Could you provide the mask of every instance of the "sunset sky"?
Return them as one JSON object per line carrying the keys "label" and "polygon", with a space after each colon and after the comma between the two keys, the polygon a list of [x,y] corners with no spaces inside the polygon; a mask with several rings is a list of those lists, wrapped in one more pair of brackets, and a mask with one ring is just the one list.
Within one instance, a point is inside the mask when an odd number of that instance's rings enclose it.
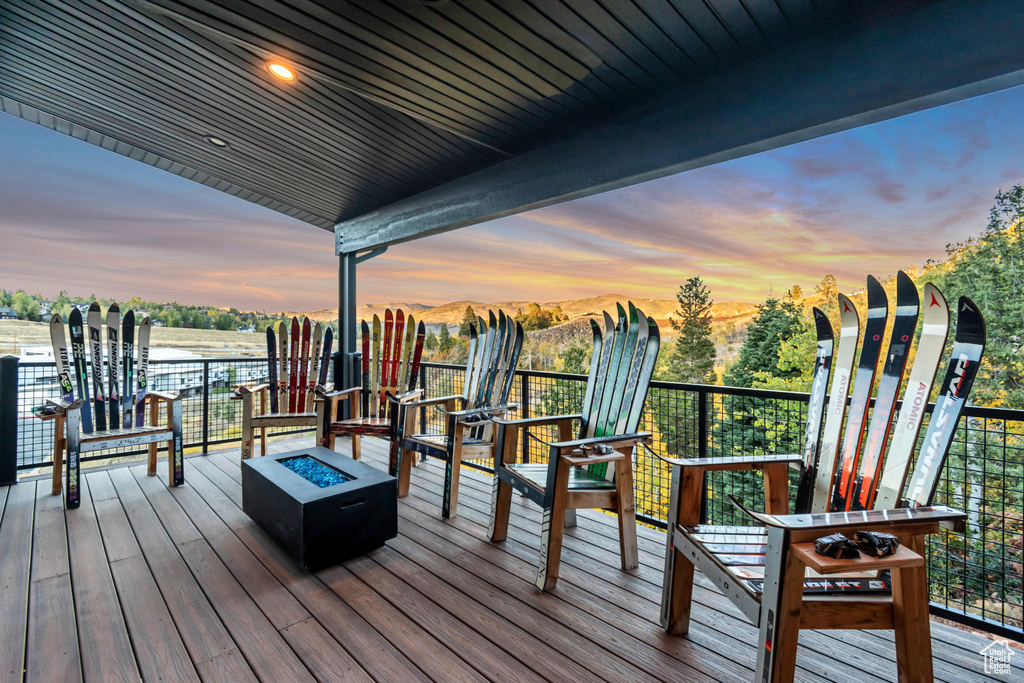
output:
{"label": "sunset sky", "polygon": [[[358,302],[406,301],[433,304],[465,299],[479,301],[572,299],[612,292],[643,298],[671,298],[685,278],[699,274],[710,287],[715,301],[760,301],[797,283],[808,290],[826,274],[834,274],[845,292],[861,287],[866,273],[886,278],[901,267],[944,257],[946,245],[982,232],[995,191],[1024,181],[1024,86],[715,166],[397,246],[359,268]],[[53,296],[62,288],[73,294],[229,306],[250,310],[318,309],[337,306],[337,265],[331,233],[0,112],[0,233],[6,258],[0,274],[0,286]]]}

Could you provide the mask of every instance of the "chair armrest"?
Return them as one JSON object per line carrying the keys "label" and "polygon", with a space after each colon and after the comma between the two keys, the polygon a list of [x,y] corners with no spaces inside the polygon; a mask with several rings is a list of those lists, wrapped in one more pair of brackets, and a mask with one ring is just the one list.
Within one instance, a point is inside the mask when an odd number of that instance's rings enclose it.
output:
{"label": "chair armrest", "polygon": [[179,393],[175,393],[152,391],[147,391],[144,397],[152,397],[159,401],[173,402],[174,401],[180,400],[181,396]]}
{"label": "chair armrest", "polygon": [[766,465],[782,463],[798,464],[803,462],[802,456],[795,454],[757,455],[735,456],[700,458],[672,458],[655,453],[659,459],[674,466],[687,467],[698,467],[708,471],[743,470],[755,470],[762,469]]}
{"label": "chair armrest", "polygon": [[554,424],[568,420],[582,420],[583,416],[580,414],[571,414],[569,415],[541,416],[528,418],[521,418],[509,420],[493,419],[495,423],[509,426],[524,427],[540,426]]}
{"label": "chair armrest", "polygon": [[358,386],[344,389],[330,390],[318,386],[313,389],[317,395],[316,401],[321,401],[344,396],[358,392],[362,390],[362,387]]}
{"label": "chair armrest", "polygon": [[561,460],[566,462],[572,466],[586,466],[600,463],[611,462],[624,459],[626,455],[618,451],[614,451],[611,453],[605,454],[583,455],[563,455],[559,456]]}
{"label": "chair armrest", "polygon": [[65,401],[62,399],[46,399],[44,405],[33,409],[33,415],[39,419],[46,421],[51,420],[59,416],[66,415],[68,411],[79,409],[85,404],[80,398],[70,402]]}
{"label": "chair armrest", "polygon": [[399,403],[408,403],[423,395],[424,391],[423,389],[415,389],[393,396]]}
{"label": "chair armrest", "polygon": [[653,434],[645,432],[636,433],[595,437],[562,442],[553,442],[548,445],[561,449],[584,449],[599,444],[613,444],[630,442],[632,444],[646,441],[652,438]]}
{"label": "chair armrest", "polygon": [[463,395],[454,395],[450,396],[429,398],[412,401],[402,401],[394,396],[388,395],[387,399],[392,402],[398,403],[402,403],[405,408],[412,408],[439,404],[454,400],[462,401]]}
{"label": "chair armrest", "polygon": [[[258,392],[268,388],[269,384],[263,383],[265,384],[256,385],[251,387],[244,385],[240,385],[236,386],[230,397],[231,400],[240,400],[246,395],[258,393]],[[155,392],[147,392],[151,394]]]}
{"label": "chair armrest", "polygon": [[937,506],[883,510],[784,515],[772,515],[751,511],[730,495],[730,500],[740,509],[758,521],[768,526],[794,530],[811,530],[852,528],[856,530],[880,527],[896,527],[912,524],[935,524],[957,531],[965,530],[966,513],[944,506]]}
{"label": "chair armrest", "polygon": [[518,410],[518,404],[512,403],[495,406],[481,407],[470,409],[451,411],[447,411],[442,408],[439,409],[446,414],[460,419],[483,415],[490,413],[497,413],[501,414],[512,411]]}

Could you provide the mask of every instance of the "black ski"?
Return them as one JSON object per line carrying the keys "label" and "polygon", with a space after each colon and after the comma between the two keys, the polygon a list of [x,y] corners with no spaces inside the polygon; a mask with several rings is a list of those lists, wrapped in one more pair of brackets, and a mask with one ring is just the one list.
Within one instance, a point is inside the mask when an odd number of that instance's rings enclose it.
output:
{"label": "black ski", "polygon": [[52,346],[54,350],[54,354],[62,400],[71,403],[74,399],[74,392],[71,380],[71,367],[63,321],[59,314],[53,314],[49,326]]}
{"label": "black ski", "polygon": [[78,397],[83,403],[80,411],[83,433],[93,433],[92,410],[86,356],[83,321],[81,311],[77,308],[73,308],[69,316],[69,326],[71,338],[71,347],[74,366],[74,372],[78,393]]}
{"label": "black ski", "polygon": [[864,338],[854,384],[842,448],[837,462],[833,481],[831,511],[846,511],[852,490],[859,457],[859,453],[865,430],[867,411],[886,325],[888,308],[886,295],[883,286],[870,274],[867,279],[867,290],[868,310]]}
{"label": "black ski", "polygon": [[329,362],[331,358],[333,337],[333,329],[328,326],[325,330],[322,343],[321,362],[319,373],[318,382],[319,386],[326,386],[327,379],[329,371]]}
{"label": "black ski", "polygon": [[110,419],[110,429],[118,429],[121,423],[119,392],[120,348],[119,338],[120,330],[120,311],[117,303],[112,303],[108,309],[106,320],[107,325],[108,367],[108,399]]}
{"label": "black ski", "polygon": [[910,348],[919,316],[920,301],[916,287],[911,279],[902,270],[897,273],[897,290],[895,315],[887,354],[881,378],[878,383],[874,406],[854,490],[846,499],[847,509],[864,510],[873,496],[882,468],[882,455],[892,427],[897,395],[902,381]]}
{"label": "black ski", "polygon": [[277,413],[279,404],[278,399],[278,373],[277,344],[272,324],[267,326],[266,333],[269,373],[269,377],[270,413]]}
{"label": "black ski", "polygon": [[986,339],[986,329],[984,320],[977,306],[967,297],[961,296],[958,303],[958,318],[950,365],[944,377],[923,444],[904,496],[903,507],[917,507],[929,505],[934,495],[943,464],[958,422],[980,365]]}
{"label": "black ski", "polygon": [[818,464],[817,460],[818,448],[824,416],[825,401],[831,369],[834,349],[834,334],[828,317],[816,307],[812,309],[816,329],[817,345],[815,366],[812,377],[803,452],[803,466],[797,488],[795,510],[803,512],[809,509],[814,490],[814,480]]}
{"label": "black ski", "polygon": [[89,345],[92,367],[92,378],[95,425],[97,431],[107,431],[106,410],[106,404],[103,393],[103,360],[102,337],[102,322],[100,306],[97,302],[93,302],[88,309],[87,317],[89,340]]}
{"label": "black ski", "polygon": [[121,339],[122,345],[123,385],[122,394],[121,425],[125,428],[131,428],[134,414],[134,398],[135,394],[134,383],[134,314],[133,310],[128,310],[123,317]]}

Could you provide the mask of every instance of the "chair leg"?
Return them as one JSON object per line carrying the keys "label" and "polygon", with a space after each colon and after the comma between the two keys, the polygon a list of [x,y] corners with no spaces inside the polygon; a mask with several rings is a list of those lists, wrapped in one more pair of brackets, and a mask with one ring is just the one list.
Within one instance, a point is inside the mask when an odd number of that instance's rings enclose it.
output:
{"label": "chair leg", "polygon": [[79,463],[80,451],[80,410],[70,410],[67,416],[67,435],[66,440],[67,456],[66,460],[67,482],[65,490],[65,503],[67,509],[77,509],[80,505]]}
{"label": "chair leg", "polygon": [[695,566],[674,544],[674,533],[678,525],[698,524],[700,517],[701,494],[703,487],[703,471],[696,468],[673,467],[667,535],[661,616],[661,625],[670,635],[682,635],[688,632],[692,600]]}
{"label": "chair leg", "polygon": [[549,476],[547,483],[550,503],[543,511],[541,536],[540,562],[536,584],[541,591],[551,591],[557,583],[560,566],[560,557],[563,538],[565,512],[568,494],[569,464],[560,459],[557,449],[553,448],[551,457],[557,459],[554,478]]}
{"label": "chair leg", "polygon": [[398,497],[402,498],[408,496],[411,476],[411,470],[414,458],[418,455],[415,451],[399,447],[399,455],[398,470],[396,475],[398,480]]}
{"label": "chair leg", "polygon": [[442,506],[442,518],[449,519],[455,515],[458,501],[458,491],[461,468],[462,444],[464,433],[464,427],[453,418],[449,422],[449,437]]}
{"label": "chair leg", "polygon": [[634,490],[631,453],[627,453],[625,458],[615,462],[616,491],[620,546],[621,565],[623,570],[632,570],[638,567],[638,554]]}
{"label": "chair leg", "polygon": [[182,404],[180,399],[168,403],[167,408],[168,425],[172,432],[172,439],[168,443],[168,470],[169,486],[176,487],[184,484],[182,422]]}
{"label": "chair leg", "polygon": [[354,460],[361,460],[361,436],[354,434],[352,436],[352,456]]}
{"label": "chair leg", "polygon": [[767,543],[770,550],[766,557],[764,591],[762,599],[759,633],[759,645],[755,676],[764,683],[786,683],[794,679],[805,569],[805,565],[789,550],[789,531],[771,526],[768,531]]}
{"label": "chair leg", "polygon": [[65,418],[59,415],[54,422],[53,462],[52,473],[52,488],[51,493],[56,496],[62,494],[62,481],[63,471],[64,449],[66,445],[65,435]]}
{"label": "chair leg", "polygon": [[[893,612],[898,678],[899,683],[919,682],[928,683],[933,682],[933,668],[928,605],[927,573],[925,565],[892,569]],[[901,539],[907,547],[920,555],[925,557],[924,538],[919,535]]]}
{"label": "chair leg", "polygon": [[[492,490],[492,504],[488,536],[491,541],[498,542],[506,540],[509,522],[512,494],[512,488],[510,484],[500,479],[496,474],[493,479]],[[496,430],[495,465],[496,472],[501,470],[506,464],[513,464],[517,461],[518,447],[518,428],[499,425]]]}
{"label": "chair leg", "polygon": [[[154,442],[149,445],[147,476],[157,476],[157,468],[158,445]],[[149,404],[149,425],[154,426],[158,425],[159,415],[159,401],[155,399],[150,399]],[[249,440],[251,444],[252,435],[250,431]]]}
{"label": "chair leg", "polygon": [[789,513],[788,473],[789,463],[774,463],[764,466],[763,475],[765,498],[765,510],[767,514],[778,515],[785,515]]}
{"label": "chair leg", "polygon": [[568,508],[565,512],[564,528],[573,528],[577,526],[577,518],[576,509]]}

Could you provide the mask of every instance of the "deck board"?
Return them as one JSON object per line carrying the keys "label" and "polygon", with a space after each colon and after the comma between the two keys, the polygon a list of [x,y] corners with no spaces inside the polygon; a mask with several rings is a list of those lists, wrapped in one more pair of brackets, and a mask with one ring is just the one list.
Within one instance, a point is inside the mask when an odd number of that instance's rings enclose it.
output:
{"label": "deck board", "polygon": [[[697,575],[691,634],[670,638],[657,627],[665,534],[645,526],[638,529],[640,568],[626,573],[619,568],[616,519],[596,511],[580,511],[578,527],[566,531],[560,582],[552,593],[542,594],[533,587],[539,551],[540,510],[514,495],[508,540],[495,545],[486,541],[492,479],[478,472],[463,471],[458,517],[440,520],[441,465],[433,461],[413,469],[411,495],[399,503],[399,537],[366,556],[312,574],[301,569],[243,513],[237,448],[187,459],[187,486],[171,490],[139,465],[88,472],[83,479],[83,506],[64,513],[60,497],[51,497],[45,479],[0,489],[0,671],[6,680],[48,680],[103,680],[109,678],[156,680],[456,681],[513,680],[710,681],[753,679],[756,631],[704,577]],[[892,631],[803,631],[800,636],[797,681],[893,681],[896,677]],[[954,683],[986,679],[978,651],[992,641],[936,622],[932,625],[936,680]],[[387,467],[382,441],[364,438],[364,461],[377,468]],[[278,453],[305,446],[309,441],[274,441],[268,451]]]}

